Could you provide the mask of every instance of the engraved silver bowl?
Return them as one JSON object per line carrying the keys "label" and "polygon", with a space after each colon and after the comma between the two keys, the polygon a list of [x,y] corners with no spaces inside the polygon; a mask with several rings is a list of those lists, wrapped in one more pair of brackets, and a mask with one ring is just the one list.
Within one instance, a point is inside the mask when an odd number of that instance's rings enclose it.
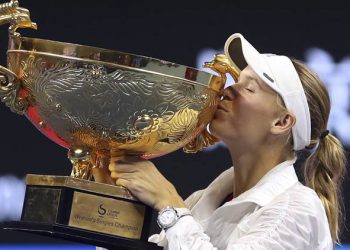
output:
{"label": "engraved silver bowl", "polygon": [[151,158],[163,155],[184,147],[186,152],[195,152],[215,143],[216,139],[207,132],[205,128],[211,120],[216,109],[226,80],[226,73],[237,73],[222,55],[218,55],[212,62],[205,65],[216,71],[218,75],[211,74],[197,69],[158,59],[106,49],[48,40],[24,37],[16,32],[17,28],[36,28],[36,24],[31,22],[28,10],[18,7],[18,1],[0,5],[0,24],[10,23],[7,57],[7,68],[0,67],[0,99],[14,112],[25,115],[41,132],[53,141],[69,150],[69,157],[73,163],[73,176],[81,178],[90,178],[90,174],[80,170],[107,164],[111,156],[136,155],[146,158]]}
{"label": "engraved silver bowl", "polygon": [[146,158],[150,158],[166,154],[188,145],[188,151],[196,151],[208,145],[213,141],[208,134],[201,134],[212,118],[219,101],[219,93],[223,87],[222,78],[193,68],[153,58],[110,50],[61,42],[16,36],[10,36],[7,71],[2,67],[2,81],[0,89],[0,98],[13,111],[24,115],[45,135],[58,144],[68,149],[75,148],[96,152],[102,152],[106,155],[136,154]]}

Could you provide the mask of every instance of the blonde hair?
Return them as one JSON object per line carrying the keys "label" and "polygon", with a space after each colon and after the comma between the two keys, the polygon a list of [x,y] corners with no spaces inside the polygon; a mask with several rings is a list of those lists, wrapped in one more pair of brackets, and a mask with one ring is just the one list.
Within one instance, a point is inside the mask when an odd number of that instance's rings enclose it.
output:
{"label": "blonde hair", "polygon": [[322,133],[327,130],[327,126],[330,110],[330,98],[324,85],[317,75],[311,71],[299,60],[291,59],[301,80],[307,99],[310,111],[311,123],[311,144],[306,148],[314,150],[307,159],[304,164],[304,180],[306,185],[315,190],[323,204],[326,212],[330,228],[331,235],[334,242],[339,242],[339,238],[343,219],[343,204],[341,192],[341,188],[345,173],[346,157],[342,144],[336,137],[330,134],[321,137]]}

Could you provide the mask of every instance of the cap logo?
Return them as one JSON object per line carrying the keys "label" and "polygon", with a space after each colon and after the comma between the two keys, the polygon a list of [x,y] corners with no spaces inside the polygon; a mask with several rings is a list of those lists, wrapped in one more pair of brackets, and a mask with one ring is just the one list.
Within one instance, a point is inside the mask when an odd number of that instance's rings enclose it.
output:
{"label": "cap logo", "polygon": [[273,83],[274,81],[271,77],[264,72],[263,74],[269,81]]}

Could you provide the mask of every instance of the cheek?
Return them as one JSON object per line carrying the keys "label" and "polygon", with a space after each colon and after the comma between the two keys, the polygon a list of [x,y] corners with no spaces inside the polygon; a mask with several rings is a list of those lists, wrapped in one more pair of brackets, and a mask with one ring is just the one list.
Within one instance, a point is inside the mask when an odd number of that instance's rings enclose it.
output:
{"label": "cheek", "polygon": [[[211,133],[215,136],[221,139],[231,137],[237,134],[241,133],[241,129],[247,122],[251,117],[250,112],[244,107],[245,105],[244,103],[237,100],[235,100],[229,108],[229,113],[221,110],[217,110],[214,116],[214,118],[211,122],[209,128]],[[225,107],[228,108],[229,104]]]}
{"label": "cheek", "polygon": [[230,111],[226,112],[218,111],[215,116],[209,127],[212,134],[220,139],[227,138],[234,138],[238,136],[249,137],[260,137],[265,135],[269,130],[271,125],[273,112],[271,104],[266,101],[262,101],[261,99],[247,98],[242,97],[236,99],[232,103]]}
{"label": "cheek", "polygon": [[255,128],[259,128],[259,132],[263,134],[269,133],[269,132],[274,121],[274,113],[273,108],[275,108],[271,105],[272,104],[267,102],[263,103],[259,102],[261,103],[256,103],[256,105],[252,106],[250,110],[250,117],[249,121],[246,122],[250,124],[246,127],[250,127],[251,129]]}
{"label": "cheek", "polygon": [[265,133],[267,128],[269,130],[272,120],[272,110],[270,105],[266,102],[261,102],[261,100],[254,100],[253,98],[250,100],[245,99],[237,103],[236,102],[236,107],[233,107],[233,111],[232,115],[231,120],[232,125],[236,127],[236,129],[243,133]]}

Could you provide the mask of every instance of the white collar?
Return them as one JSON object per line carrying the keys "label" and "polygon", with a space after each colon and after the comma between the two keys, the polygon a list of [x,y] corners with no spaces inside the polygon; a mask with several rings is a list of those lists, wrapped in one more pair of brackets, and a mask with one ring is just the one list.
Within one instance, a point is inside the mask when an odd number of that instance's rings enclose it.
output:
{"label": "white collar", "polygon": [[242,202],[252,202],[257,204],[260,206],[264,206],[276,197],[282,193],[298,181],[298,179],[293,166],[297,158],[293,158],[295,159],[285,161],[279,164],[273,168],[263,176],[255,186],[225,204],[226,205],[231,205],[236,204]]}
{"label": "white collar", "polygon": [[224,199],[233,191],[234,168],[232,167],[225,171],[214,180],[204,191],[196,203],[191,205],[192,213],[200,220],[208,218],[215,210],[225,209],[228,207],[244,203],[254,203],[260,206],[264,206],[280,194],[282,193],[294,184],[298,182],[298,179],[293,166],[297,158],[282,162],[273,168],[261,178],[259,182],[253,187],[230,201],[225,203],[223,206],[219,207]]}

